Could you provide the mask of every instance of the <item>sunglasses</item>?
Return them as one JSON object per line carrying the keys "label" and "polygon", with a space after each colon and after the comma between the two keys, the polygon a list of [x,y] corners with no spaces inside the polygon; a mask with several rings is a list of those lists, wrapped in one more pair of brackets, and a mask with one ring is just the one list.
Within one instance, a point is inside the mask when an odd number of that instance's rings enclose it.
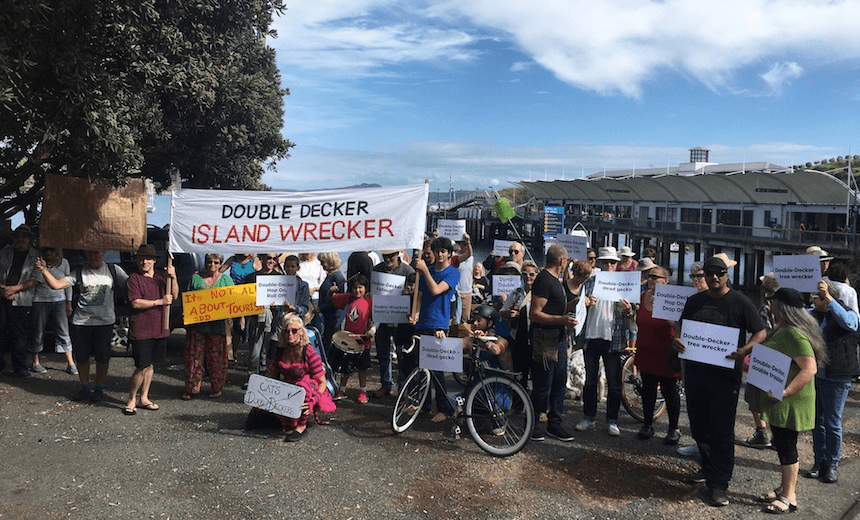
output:
{"label": "sunglasses", "polygon": [[590,261],[595,261],[597,258],[597,256],[589,256],[586,258]]}
{"label": "sunglasses", "polygon": [[291,329],[287,329],[288,334],[290,334],[290,335],[299,333],[302,330],[299,328],[289,328]]}
{"label": "sunglasses", "polygon": [[270,256],[264,256],[263,259],[264,261],[275,260],[276,260],[276,257]]}
{"label": "sunglasses", "polygon": [[510,250],[508,251],[510,255],[517,254],[521,254],[522,252],[523,251],[515,250]]}
{"label": "sunglasses", "polygon": [[723,270],[717,271],[712,271],[708,270],[710,271],[705,271],[705,276],[710,276],[721,277],[726,275],[727,271]]}
{"label": "sunglasses", "polygon": [[537,273],[529,272],[526,272],[522,273],[523,278],[524,277],[535,278],[537,275]]}
{"label": "sunglasses", "polygon": [[616,264],[619,263],[615,260],[600,260],[600,263],[609,264]]}
{"label": "sunglasses", "polygon": [[705,278],[705,274],[691,274],[691,278],[694,279],[700,279]]}
{"label": "sunglasses", "polygon": [[218,265],[222,263],[221,261],[217,260],[206,260],[205,263],[208,264],[213,264]]}

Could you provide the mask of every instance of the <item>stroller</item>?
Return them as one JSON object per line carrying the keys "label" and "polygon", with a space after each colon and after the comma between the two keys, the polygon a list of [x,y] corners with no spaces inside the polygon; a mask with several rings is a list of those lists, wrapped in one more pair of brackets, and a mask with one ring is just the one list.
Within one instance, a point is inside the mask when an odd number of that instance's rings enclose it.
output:
{"label": "stroller", "polygon": [[336,376],[327,358],[326,350],[322,343],[322,335],[317,328],[311,325],[307,325],[306,329],[312,345],[318,353],[326,372],[326,377],[327,387],[331,395],[334,396],[339,389],[339,385],[336,379]]}

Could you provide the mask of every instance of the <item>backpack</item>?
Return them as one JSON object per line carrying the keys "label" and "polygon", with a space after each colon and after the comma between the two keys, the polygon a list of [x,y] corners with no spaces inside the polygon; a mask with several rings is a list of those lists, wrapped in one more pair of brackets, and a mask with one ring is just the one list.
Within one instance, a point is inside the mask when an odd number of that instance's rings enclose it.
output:
{"label": "backpack", "polygon": [[[107,263],[113,281],[112,290],[114,302],[115,314],[117,321],[122,317],[126,317],[131,315],[132,306],[129,300],[126,282],[120,283],[117,276],[116,267],[114,264]],[[81,295],[82,283],[82,266],[78,266],[75,271],[75,278],[76,282],[73,287],[72,305],[73,313],[79,308],[79,303]]]}

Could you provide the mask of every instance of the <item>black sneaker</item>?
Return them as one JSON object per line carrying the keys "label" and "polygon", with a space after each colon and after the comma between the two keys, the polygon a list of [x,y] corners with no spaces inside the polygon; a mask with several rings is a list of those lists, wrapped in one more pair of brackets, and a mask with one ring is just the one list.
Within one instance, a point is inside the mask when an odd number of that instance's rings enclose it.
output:
{"label": "black sneaker", "polygon": [[88,400],[90,396],[90,392],[89,389],[87,389],[81,388],[72,398],[73,401],[83,401]]}
{"label": "black sneaker", "polygon": [[90,394],[89,398],[91,402],[98,402],[102,401],[105,397],[104,391],[101,389],[96,389]]}
{"label": "black sneaker", "polygon": [[551,436],[563,442],[569,442],[574,440],[573,435],[566,431],[560,426],[556,427],[547,427],[546,433]]}
{"label": "black sneaker", "polygon": [[705,477],[702,471],[700,470],[693,473],[686,475],[685,479],[688,483],[695,484],[700,484],[706,481]]}
{"label": "black sneaker", "polygon": [[745,440],[743,444],[748,447],[759,449],[770,448],[772,444],[765,430],[757,429],[753,435],[749,439]]}
{"label": "black sneaker", "polygon": [[815,462],[811,469],[805,473],[806,478],[819,479],[821,472],[821,465],[819,462]]}
{"label": "black sneaker", "polygon": [[711,506],[717,507],[721,507],[729,505],[729,501],[726,490],[718,489],[713,489],[710,493],[709,502]]}
{"label": "black sneaker", "polygon": [[530,439],[537,442],[546,440],[546,435],[545,431],[541,428],[536,426],[533,430]]}
{"label": "black sneaker", "polygon": [[640,440],[649,440],[654,436],[655,432],[654,428],[651,426],[643,425],[640,430],[637,434],[637,438]]}

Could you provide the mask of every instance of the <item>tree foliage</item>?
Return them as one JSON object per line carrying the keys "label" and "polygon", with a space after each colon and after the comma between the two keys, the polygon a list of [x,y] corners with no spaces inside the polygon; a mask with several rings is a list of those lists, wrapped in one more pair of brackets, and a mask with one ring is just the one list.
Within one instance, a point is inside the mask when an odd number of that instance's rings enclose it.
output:
{"label": "tree foliage", "polygon": [[4,3],[0,41],[0,172],[2,178],[0,214],[7,216],[38,199],[46,172],[104,180],[120,185],[128,176],[152,178],[157,188],[168,187],[177,173],[186,187],[262,189],[263,167],[287,156],[292,143],[282,137],[283,95],[273,49],[265,45],[265,38],[276,36],[270,29],[273,15],[285,10],[282,0],[18,0]]}

